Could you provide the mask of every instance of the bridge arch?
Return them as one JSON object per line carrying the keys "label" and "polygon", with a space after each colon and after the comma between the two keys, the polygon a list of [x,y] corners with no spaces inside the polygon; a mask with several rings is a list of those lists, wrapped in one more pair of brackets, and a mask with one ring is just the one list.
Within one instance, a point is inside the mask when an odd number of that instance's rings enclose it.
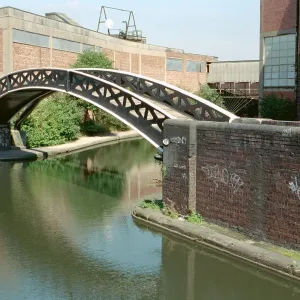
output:
{"label": "bridge arch", "polygon": [[166,119],[190,119],[225,122],[230,122],[237,117],[233,114],[208,101],[169,84],[136,74],[116,70],[94,69],[67,69],[46,68],[42,69],[28,69],[15,72],[0,78],[0,124],[7,124],[15,114],[25,107],[27,107],[15,125],[19,127],[22,122],[42,99],[55,92],[63,92],[86,101],[109,113],[129,126],[139,133],[161,151],[163,124]]}
{"label": "bridge arch", "polygon": [[112,115],[138,132],[151,143],[156,147],[160,149],[162,138],[163,122],[169,118],[173,119],[178,117],[147,99],[113,83],[102,79],[95,76],[74,70],[64,69],[30,69],[12,73],[5,76],[0,79],[0,124],[4,124],[10,121],[12,117],[27,105],[33,107],[37,103],[47,96],[55,92],[63,92],[89,102]]}

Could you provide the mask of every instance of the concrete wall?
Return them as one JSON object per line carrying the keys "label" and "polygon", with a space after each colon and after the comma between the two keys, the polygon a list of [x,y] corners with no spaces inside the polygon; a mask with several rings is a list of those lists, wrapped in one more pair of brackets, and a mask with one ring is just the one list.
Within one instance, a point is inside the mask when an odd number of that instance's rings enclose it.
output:
{"label": "concrete wall", "polygon": [[[132,42],[115,38],[90,30],[16,9],[10,7],[0,8],[0,42],[2,42],[2,53],[0,50],[0,74],[6,74],[13,71],[26,68],[54,67],[63,68],[69,67],[76,59],[78,52],[74,51],[63,51],[54,49],[53,43],[56,38],[79,43],[81,51],[85,45],[90,45],[96,49],[101,47],[103,52],[107,54],[109,58],[113,60],[115,68],[126,71],[132,72],[185,87],[191,91],[195,91],[199,88],[199,84],[206,83],[206,69],[203,73],[195,72],[186,73],[184,68],[182,72],[169,72],[166,68],[166,57],[181,57],[185,63],[188,59],[207,62],[216,61],[216,57],[193,54],[187,54],[182,50]],[[41,35],[49,39],[48,45],[42,47],[13,41],[13,33],[14,29]]]}
{"label": "concrete wall", "polygon": [[164,125],[164,138],[170,141],[169,146],[164,146],[164,155],[165,175],[163,185],[163,198],[166,203],[173,206],[183,214],[190,210],[198,211],[206,220],[234,228],[254,237],[268,240],[274,243],[300,249],[300,154],[300,147],[299,143],[300,133],[299,123],[252,120],[248,122],[257,124],[201,122],[168,120]]}

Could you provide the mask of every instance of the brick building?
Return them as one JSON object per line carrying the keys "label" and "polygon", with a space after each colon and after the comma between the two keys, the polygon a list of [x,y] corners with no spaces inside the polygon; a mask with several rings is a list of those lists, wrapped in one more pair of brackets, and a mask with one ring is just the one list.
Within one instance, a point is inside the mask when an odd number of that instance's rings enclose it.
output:
{"label": "brick building", "polygon": [[[298,42],[297,35],[299,20],[299,0],[261,0],[261,32],[260,55],[261,66],[260,67],[260,98],[271,92],[274,92],[285,97],[292,99],[300,99],[296,96],[298,92],[297,85],[298,77],[296,71],[298,52]],[[300,105],[298,105],[298,117],[300,117],[299,110],[300,112]]]}
{"label": "brick building", "polygon": [[37,15],[9,7],[0,8],[0,42],[2,46],[0,50],[0,76],[16,70],[31,68],[51,67],[56,68],[67,68],[76,58],[78,53],[91,48],[107,54],[114,62],[115,68],[122,70],[140,74],[176,85],[191,91],[196,91],[200,84],[206,83],[207,63],[217,61],[216,57],[194,54],[187,54],[182,50],[144,44],[120,39],[83,28],[74,23],[59,21],[50,14],[43,16]]}

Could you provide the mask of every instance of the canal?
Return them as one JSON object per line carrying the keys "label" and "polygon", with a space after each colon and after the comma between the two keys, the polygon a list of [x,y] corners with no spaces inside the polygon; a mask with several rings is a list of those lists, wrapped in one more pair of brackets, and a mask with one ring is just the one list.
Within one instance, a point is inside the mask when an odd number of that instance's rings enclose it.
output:
{"label": "canal", "polygon": [[119,299],[214,300],[280,300],[300,299],[300,286],[295,282],[266,272],[233,259],[222,254],[158,232],[132,222],[131,214],[134,205],[144,198],[161,198],[161,188],[155,185],[153,179],[160,177],[160,166],[152,160],[156,150],[144,140],[135,140],[42,161],[22,163],[0,163],[0,300],[39,299],[98,299],[115,300]]}

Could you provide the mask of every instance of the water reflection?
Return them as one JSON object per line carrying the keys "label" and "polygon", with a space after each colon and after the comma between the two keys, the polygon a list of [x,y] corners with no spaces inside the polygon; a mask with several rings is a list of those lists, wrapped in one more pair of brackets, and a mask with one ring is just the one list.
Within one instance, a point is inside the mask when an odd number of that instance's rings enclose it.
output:
{"label": "water reflection", "polygon": [[[132,221],[130,213],[137,201],[148,196],[160,197],[161,190],[153,184],[152,179],[160,177],[160,167],[153,162],[154,149],[146,141],[134,141],[88,151],[60,158],[25,164],[0,164],[0,299],[183,299],[272,299],[296,299],[300,294],[293,284],[266,274],[262,277],[255,268],[251,269],[238,263],[234,266],[222,255],[208,252],[140,226],[135,225]],[[259,288],[253,289],[254,284]]]}

